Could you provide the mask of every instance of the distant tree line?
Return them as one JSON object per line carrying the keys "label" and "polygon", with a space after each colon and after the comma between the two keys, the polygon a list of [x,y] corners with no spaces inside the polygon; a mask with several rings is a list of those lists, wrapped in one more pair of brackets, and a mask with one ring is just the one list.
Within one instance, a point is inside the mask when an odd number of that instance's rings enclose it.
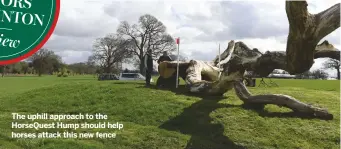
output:
{"label": "distant tree line", "polygon": [[331,59],[327,60],[327,61],[323,63],[323,67],[326,69],[335,69],[337,74],[337,79],[340,80],[340,67],[341,69],[340,65],[341,67],[340,61],[334,59]]}
{"label": "distant tree line", "polygon": [[[62,77],[73,75],[81,75],[90,74],[94,75],[104,73],[111,73],[130,72],[141,72],[137,69],[135,70],[131,70],[125,69],[124,71],[120,70],[122,69],[118,62],[115,63],[109,67],[106,65],[101,65],[95,62],[93,56],[90,56],[86,62],[80,62],[71,64],[67,64],[63,63],[61,57],[49,49],[43,48],[30,57],[24,61],[12,64],[6,65],[0,65],[0,72],[3,78],[6,75],[35,75],[39,76],[46,75],[56,75]],[[157,70],[154,70],[153,74],[158,74]]]}
{"label": "distant tree line", "polygon": [[296,78],[299,79],[327,79],[329,77],[328,73],[327,73],[321,69],[316,70],[312,71],[307,71],[303,73],[296,75]]}
{"label": "distant tree line", "polygon": [[29,75],[27,74],[42,76],[40,75],[47,74],[51,75],[56,74],[62,76],[72,75],[79,74],[94,74],[99,73],[101,72],[101,68],[95,64],[90,61],[86,62],[77,63],[71,64],[67,64],[63,63],[60,56],[56,55],[53,51],[46,49],[40,49],[40,50],[30,57],[24,61],[8,65],[4,65],[0,66],[0,72],[3,78],[6,74],[18,74]]}
{"label": "distant tree line", "polygon": [[323,63],[323,67],[320,69],[312,71],[307,71],[301,74],[296,75],[296,78],[301,79],[327,79],[329,77],[328,73],[327,73],[322,69],[335,69],[336,71],[336,79],[340,80],[340,61],[333,59],[329,59]]}

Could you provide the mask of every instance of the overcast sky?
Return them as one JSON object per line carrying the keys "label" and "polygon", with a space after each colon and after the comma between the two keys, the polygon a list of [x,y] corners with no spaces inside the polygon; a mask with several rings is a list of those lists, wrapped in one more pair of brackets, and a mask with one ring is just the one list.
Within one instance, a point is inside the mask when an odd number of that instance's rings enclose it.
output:
{"label": "overcast sky", "polygon": [[[218,45],[220,42],[222,50],[226,48],[227,44],[230,40],[241,41],[245,43],[251,48],[257,48],[262,52],[269,51],[285,51],[286,45],[286,40],[289,26],[285,10],[285,0],[254,0],[242,1],[238,0],[228,1],[189,1],[183,2],[179,0],[156,1],[146,0],[125,1],[103,0],[61,0],[61,11],[58,23],[54,33],[45,46],[60,55],[65,63],[84,62],[91,54],[93,41],[98,37],[102,37],[109,33],[115,33],[120,22],[125,20],[131,23],[137,23],[139,16],[146,14],[151,14],[161,21],[167,28],[167,32],[175,38],[181,37],[180,53],[187,56],[190,59],[207,60],[212,60],[218,53]],[[308,0],[308,9],[310,13],[317,13],[326,9],[340,1],[335,0]],[[340,29],[338,29],[320,41],[327,40],[331,42],[336,48],[340,49]],[[324,60],[319,58],[311,69],[315,69],[319,68]]]}

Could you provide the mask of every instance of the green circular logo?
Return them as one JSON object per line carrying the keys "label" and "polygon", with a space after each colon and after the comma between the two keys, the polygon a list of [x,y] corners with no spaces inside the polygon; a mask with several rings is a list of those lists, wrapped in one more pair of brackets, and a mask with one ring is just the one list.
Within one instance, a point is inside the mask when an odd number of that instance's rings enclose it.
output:
{"label": "green circular logo", "polygon": [[52,34],[56,25],[58,19],[60,8],[60,0],[0,0],[0,64],[9,64],[13,63],[18,62],[30,56],[40,49],[47,41]]}

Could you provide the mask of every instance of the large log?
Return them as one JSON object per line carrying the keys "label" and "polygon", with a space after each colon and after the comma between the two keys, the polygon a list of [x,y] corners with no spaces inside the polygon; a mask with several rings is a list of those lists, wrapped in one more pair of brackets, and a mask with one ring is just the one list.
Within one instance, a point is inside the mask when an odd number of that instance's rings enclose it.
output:
{"label": "large log", "polygon": [[340,51],[337,49],[331,44],[327,41],[326,40],[323,42],[315,48],[315,50],[314,59],[321,58],[330,58],[340,61]]}
{"label": "large log", "polygon": [[[326,109],[322,109],[302,102],[290,96],[277,94],[263,95],[257,95],[253,96],[247,89],[244,84],[239,81],[243,79],[246,70],[251,71],[262,77],[266,77],[275,69],[287,70],[291,74],[297,74],[302,73],[310,69],[314,62],[315,58],[329,57],[335,59],[340,59],[340,51],[336,49],[326,41],[319,45],[317,45],[321,39],[335,30],[340,26],[340,4],[335,5],[326,10],[315,15],[310,14],[307,9],[307,1],[286,1],[286,10],[289,22],[289,32],[286,51],[273,51],[262,54],[256,49],[251,50],[242,42],[235,43],[234,41],[229,42],[227,49],[220,55],[222,61],[218,63],[218,57],[211,62],[205,62],[194,60],[187,63],[182,63],[183,68],[188,68],[182,70],[183,74],[190,91],[194,93],[201,93],[209,95],[221,95],[234,87],[239,98],[247,104],[263,105],[268,104],[273,104],[290,108],[295,111],[320,117],[327,119],[332,119],[333,115],[329,113]],[[175,63],[168,63],[170,67],[175,68]],[[223,66],[221,70],[217,65]]]}
{"label": "large log", "polygon": [[[182,69],[181,70],[185,79],[190,92],[198,94],[213,95],[222,95],[233,88],[234,88],[238,96],[245,104],[254,105],[261,105],[272,104],[289,108],[296,112],[302,113],[326,119],[332,119],[333,115],[329,113],[326,109],[319,108],[302,102],[290,96],[278,94],[260,95],[252,95],[247,89],[244,84],[239,81],[244,77],[245,70],[251,70],[261,76],[267,76],[275,69],[286,69],[286,60],[285,62],[286,55],[284,51],[267,52],[263,55],[256,50],[251,50],[242,42],[235,43],[232,40],[226,50],[228,54],[223,58],[227,58],[230,60],[223,60],[222,66],[223,70],[220,77],[216,77],[220,71],[217,67],[210,65],[215,62],[209,63],[196,60],[192,60],[189,62],[181,62]],[[166,62],[169,68],[176,68],[176,62]]]}

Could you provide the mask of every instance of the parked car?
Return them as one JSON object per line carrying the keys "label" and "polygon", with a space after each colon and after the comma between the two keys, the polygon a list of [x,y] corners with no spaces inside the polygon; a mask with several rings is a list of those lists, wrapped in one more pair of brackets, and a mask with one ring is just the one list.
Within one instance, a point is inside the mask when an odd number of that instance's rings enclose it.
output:
{"label": "parked car", "polygon": [[104,73],[99,75],[98,74],[98,79],[99,81],[104,80],[119,80],[119,78],[116,74]]}
{"label": "parked car", "polygon": [[[142,75],[139,73],[121,73],[119,79],[120,80],[140,80],[144,81],[146,78]],[[151,79],[151,82],[153,82],[153,79]]]}

